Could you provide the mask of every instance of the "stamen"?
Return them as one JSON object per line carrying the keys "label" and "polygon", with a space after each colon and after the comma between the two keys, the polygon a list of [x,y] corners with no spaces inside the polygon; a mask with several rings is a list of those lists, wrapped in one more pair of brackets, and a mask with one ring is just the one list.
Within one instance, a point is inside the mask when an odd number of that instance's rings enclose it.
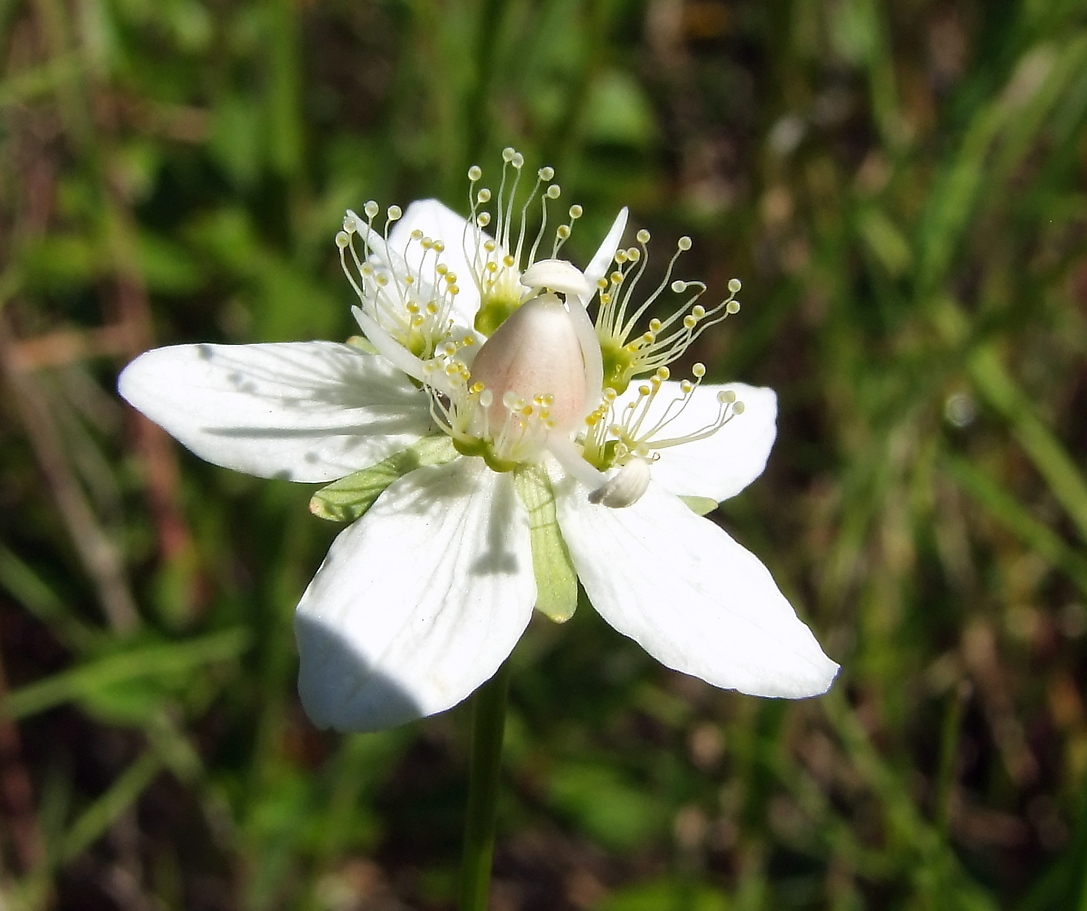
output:
{"label": "stamen", "polygon": [[[569,221],[556,229],[556,238],[552,250],[551,258],[557,258],[558,252],[572,233],[574,222],[583,215],[583,208],[579,205],[575,204],[570,207],[568,211]],[[554,197],[557,198],[558,194]]]}
{"label": "stamen", "polygon": [[[605,364],[605,383],[620,392],[624,391],[634,377],[653,371],[678,359],[704,331],[741,309],[735,297],[741,287],[739,280],[733,279],[728,283],[729,297],[708,309],[697,302],[707,288],[701,281],[673,280],[675,266],[681,254],[691,248],[691,238],[681,237],[659,284],[640,304],[634,305],[634,294],[647,268],[649,232],[642,229],[637,236],[639,246],[617,251],[614,259],[616,267],[607,278],[599,282],[599,305],[596,328]],[[651,319],[646,330],[638,334],[635,327],[667,290],[676,295],[691,294],[664,319]]]}
{"label": "stamen", "polygon": [[[606,389],[601,403],[585,420],[585,429],[581,438],[585,459],[602,470],[615,466],[623,467],[634,459],[654,461],[660,450],[708,438],[745,410],[731,390],[723,390],[717,394],[718,411],[714,418],[702,426],[683,433],[675,433],[668,430],[689,406],[706,373],[705,365],[695,364],[692,369],[692,378],[664,387],[670,376],[667,366],[658,368],[655,374],[638,388],[636,397],[626,402],[618,412],[615,405],[618,395],[613,388]],[[655,407],[658,398],[666,388],[675,393],[663,408]]]}
{"label": "stamen", "polygon": [[[482,243],[466,243],[466,252],[472,277],[480,296],[481,304],[475,319],[475,328],[484,335],[490,336],[529,295],[520,281],[524,272],[537,262],[546,248],[545,239],[548,233],[549,205],[561,197],[561,187],[553,182],[555,173],[552,167],[539,168],[530,191],[519,193],[525,158],[513,148],[503,150],[503,165],[497,193],[479,185],[484,173],[477,165],[469,169],[470,223],[478,228],[490,230],[493,236]],[[554,259],[571,232],[573,223],[582,214],[579,205],[569,209],[569,221],[555,229],[549,258]],[[539,224],[530,237],[529,220],[538,199],[540,218]],[[484,209],[493,202],[492,211]]]}
{"label": "stamen", "polygon": [[[559,185],[549,183],[554,177],[554,169],[550,167],[544,167],[539,170],[536,188],[533,192],[533,197],[541,185],[548,184],[546,189],[540,198],[541,219],[540,225],[528,256],[528,264],[536,262],[538,249],[546,231],[547,219],[548,200],[555,200],[560,196],[561,192]],[[532,197],[526,203],[522,215],[526,213]],[[518,252],[518,260],[520,257],[520,252]]]}
{"label": "stamen", "polygon": [[[381,210],[372,199],[364,205],[365,222],[351,210],[346,214],[342,231],[335,236],[342,268],[360,300],[361,310],[399,345],[424,362],[434,356],[435,349],[451,330],[453,302],[459,291],[455,276],[440,259],[445,247],[443,242],[424,236],[420,230],[412,230],[403,249],[394,249],[390,242],[392,225],[404,215],[401,207],[393,205],[387,209],[385,224],[380,234],[374,229],[374,221]],[[357,234],[362,244],[362,256],[352,242]]]}

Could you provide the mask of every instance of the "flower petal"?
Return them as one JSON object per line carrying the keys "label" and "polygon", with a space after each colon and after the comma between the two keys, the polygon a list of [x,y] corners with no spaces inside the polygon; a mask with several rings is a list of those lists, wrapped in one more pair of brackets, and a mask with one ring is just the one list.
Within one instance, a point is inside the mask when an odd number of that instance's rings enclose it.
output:
{"label": "flower petal", "polygon": [[[733,383],[724,385],[703,384],[697,387],[683,410],[659,434],[659,438],[672,438],[695,433],[702,428],[712,425],[719,413],[718,393],[725,390],[732,391],[745,410],[707,438],[659,449],[659,458],[652,465],[652,478],[676,495],[708,497],[719,502],[736,495],[763,473],[776,435],[777,399],[772,389]],[[681,396],[679,383],[666,381],[661,392],[656,398],[643,425],[648,426],[663,416],[667,406]],[[616,402],[616,413],[620,412],[623,405],[637,398],[637,383],[633,384]]]}
{"label": "flower petal", "polygon": [[388,246],[404,259],[413,273],[418,273],[423,259],[423,250],[418,243],[409,243],[412,232],[418,229],[427,237],[442,241],[446,247],[440,258],[457,277],[460,290],[454,301],[455,320],[457,324],[470,328],[480,305],[478,291],[472,277],[471,260],[488,236],[460,215],[436,199],[424,199],[410,204],[390,232]]}
{"label": "flower petal", "polygon": [[200,457],[215,464],[264,477],[276,477],[305,482],[330,481],[369,466],[412,444],[428,431],[430,421],[427,397],[383,358],[331,341],[233,346],[202,344],[160,348],[143,354],[125,368],[118,381],[120,395]]}
{"label": "flower petal", "polygon": [[362,306],[352,306],[352,314],[367,340],[377,353],[397,369],[406,375],[422,381],[425,375],[422,360],[407,349],[397,340],[372,316]]}
{"label": "flower petal", "polygon": [[614,628],[635,640],[666,666],[699,677],[714,685],[754,695],[796,698],[824,693],[836,675],[837,665],[825,656],[810,630],[800,621],[761,562],[710,521],[696,516],[678,499],[653,482],[638,503],[620,510],[589,504],[586,489],[569,479],[556,487],[558,521],[580,579],[594,607]]}
{"label": "flower petal", "polygon": [[340,534],[297,608],[296,631],[300,656],[299,690],[306,712],[317,726],[359,731],[376,730],[440,712],[458,703],[493,675],[512,650],[529,621],[536,596],[526,511],[518,504],[511,475],[491,473],[479,459],[459,459],[448,464],[418,469],[391,485],[362,519]]}
{"label": "flower petal", "polygon": [[[612,226],[586,268],[584,272],[586,280],[595,293],[597,282],[608,273],[612,266],[615,254],[626,227],[628,216],[628,209],[624,206],[619,212]],[[583,301],[587,305],[589,300]]]}

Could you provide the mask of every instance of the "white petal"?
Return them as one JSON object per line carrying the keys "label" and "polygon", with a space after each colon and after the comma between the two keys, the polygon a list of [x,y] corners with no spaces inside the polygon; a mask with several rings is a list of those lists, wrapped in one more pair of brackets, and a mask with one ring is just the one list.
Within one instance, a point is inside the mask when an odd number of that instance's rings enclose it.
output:
{"label": "white petal", "polygon": [[445,248],[440,258],[456,276],[460,291],[454,302],[456,323],[470,328],[480,304],[469,261],[487,238],[487,235],[460,215],[436,199],[426,199],[413,202],[406,209],[401,219],[395,222],[389,236],[389,247],[405,260],[413,272],[418,270],[423,258],[423,251],[418,243],[409,243],[411,233],[418,228],[424,236],[444,242]]}
{"label": "white petal", "polygon": [[591,288],[595,291],[597,281],[608,273],[612,265],[615,253],[620,242],[627,223],[628,209],[624,206],[618,214],[611,228],[584,272],[585,277]]}
{"label": "white petal", "polygon": [[428,431],[430,421],[427,397],[384,359],[332,341],[233,346],[202,344],[161,348],[144,353],[124,369],[118,381],[120,395],[200,457],[215,464],[256,475],[308,482],[329,481],[369,466],[410,445]]}
{"label": "white petal", "polygon": [[389,487],[363,518],[339,535],[297,608],[296,631],[300,656],[299,692],[307,713],[317,726],[359,731],[376,730],[440,712],[460,702],[496,672],[526,628],[536,598],[527,517],[516,496],[510,474],[491,473],[479,459],[459,459],[452,463],[415,470]]}
{"label": "white petal", "polygon": [[614,628],[635,640],[666,666],[701,678],[714,685],[755,695],[800,698],[825,692],[836,675],[837,665],[825,656],[809,629],[800,621],[761,562],[710,521],[696,516],[677,498],[653,483],[638,502],[622,510],[589,504],[585,488],[568,479],[556,488],[558,521],[578,575],[594,607]]}
{"label": "white petal", "polygon": [[376,350],[378,354],[403,373],[420,381],[424,379],[423,361],[409,351],[398,341],[374,318],[361,306],[352,306],[352,313],[366,338]]}
{"label": "white petal", "polygon": [[[669,491],[678,495],[709,497],[719,502],[736,495],[763,473],[776,435],[777,399],[772,389],[734,383],[723,385],[702,384],[695,389],[691,400],[684,409],[660,434],[661,439],[691,434],[714,422],[719,412],[717,393],[729,389],[744,406],[744,411],[707,438],[661,449],[657,460],[652,463],[652,477]],[[667,381],[655,401],[643,426],[651,426],[652,421],[661,417],[669,403],[680,396],[679,383]],[[616,409],[637,397],[636,382],[617,401]]]}

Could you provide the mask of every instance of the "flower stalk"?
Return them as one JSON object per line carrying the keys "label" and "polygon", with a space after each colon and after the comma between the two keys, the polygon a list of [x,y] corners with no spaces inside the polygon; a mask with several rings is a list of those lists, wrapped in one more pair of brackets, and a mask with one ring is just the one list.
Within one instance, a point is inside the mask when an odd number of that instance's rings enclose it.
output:
{"label": "flower stalk", "polygon": [[505,661],[491,679],[480,687],[472,698],[472,737],[467,808],[458,906],[461,911],[487,911],[495,834],[495,828],[509,677],[509,662]]}

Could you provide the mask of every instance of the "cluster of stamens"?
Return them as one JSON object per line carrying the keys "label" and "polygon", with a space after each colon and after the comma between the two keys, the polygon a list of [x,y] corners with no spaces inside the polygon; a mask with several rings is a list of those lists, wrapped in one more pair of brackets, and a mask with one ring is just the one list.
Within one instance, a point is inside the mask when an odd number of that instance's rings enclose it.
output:
{"label": "cluster of stamens", "polygon": [[448,394],[431,395],[431,418],[453,441],[453,445],[461,455],[482,457],[491,469],[500,472],[511,471],[523,462],[534,460],[543,449],[548,433],[555,427],[550,413],[555,397],[550,394],[539,394],[528,400],[508,390],[497,404],[492,391],[479,382],[472,382],[469,371],[459,359],[450,358],[441,372],[448,384]]}
{"label": "cluster of stamens", "polygon": [[625,465],[633,459],[652,461],[659,457],[659,450],[708,438],[744,410],[744,405],[731,390],[724,390],[717,393],[718,414],[703,426],[681,434],[668,435],[668,429],[690,403],[706,372],[705,365],[698,363],[692,367],[692,379],[683,379],[679,385],[679,391],[657,416],[650,418],[650,413],[670,376],[669,368],[662,366],[638,387],[636,397],[617,407],[618,393],[611,387],[605,389],[602,403],[585,419],[586,427],[583,443],[585,458],[600,469]]}
{"label": "cluster of stamens", "polygon": [[[740,310],[740,302],[734,298],[742,286],[738,279],[729,280],[729,297],[709,308],[697,303],[707,288],[703,282],[671,279],[679,255],[691,248],[691,238],[681,237],[660,284],[638,305],[631,301],[648,265],[647,245],[650,239],[650,233],[643,229],[636,234],[639,246],[618,250],[615,255],[616,269],[598,281],[599,309],[596,324],[604,361],[604,383],[619,393],[623,392],[634,377],[652,372],[673,362],[707,329]],[[645,331],[637,333],[638,323],[667,289],[678,295],[689,295],[666,319],[651,318]]]}
{"label": "cluster of stamens", "polygon": [[[447,338],[452,327],[451,313],[454,299],[459,292],[458,278],[440,258],[446,247],[442,240],[427,237],[418,229],[411,232],[407,247],[401,251],[393,251],[388,244],[390,228],[403,214],[399,206],[388,207],[383,233],[378,233],[372,225],[380,210],[376,202],[370,201],[364,206],[365,222],[350,210],[344,218],[343,229],[335,235],[342,267],[360,300],[362,310],[399,344],[417,358],[427,361]],[[360,237],[363,249],[361,257],[353,242],[356,235]],[[418,247],[418,257],[414,256],[413,246]],[[349,267],[348,255],[354,268]]]}
{"label": "cluster of stamens", "polygon": [[[553,181],[555,173],[552,167],[539,168],[534,185],[520,206],[516,202],[524,164],[524,155],[511,148],[503,150],[503,167],[498,191],[495,195],[490,188],[477,186],[484,175],[480,167],[472,166],[468,173],[470,187],[469,200],[471,211],[469,221],[481,230],[491,230],[491,235],[478,243],[466,243],[472,277],[480,294],[481,306],[476,321],[476,329],[489,335],[522,300],[524,289],[519,282],[520,274],[540,258],[555,258],[572,232],[573,224],[583,213],[582,206],[574,205],[568,209],[568,220],[554,230],[550,251],[541,257],[541,247],[548,232],[548,206],[561,197],[561,186]],[[530,210],[538,199],[540,210],[539,226],[527,250]],[[494,201],[494,214],[484,208]]]}

